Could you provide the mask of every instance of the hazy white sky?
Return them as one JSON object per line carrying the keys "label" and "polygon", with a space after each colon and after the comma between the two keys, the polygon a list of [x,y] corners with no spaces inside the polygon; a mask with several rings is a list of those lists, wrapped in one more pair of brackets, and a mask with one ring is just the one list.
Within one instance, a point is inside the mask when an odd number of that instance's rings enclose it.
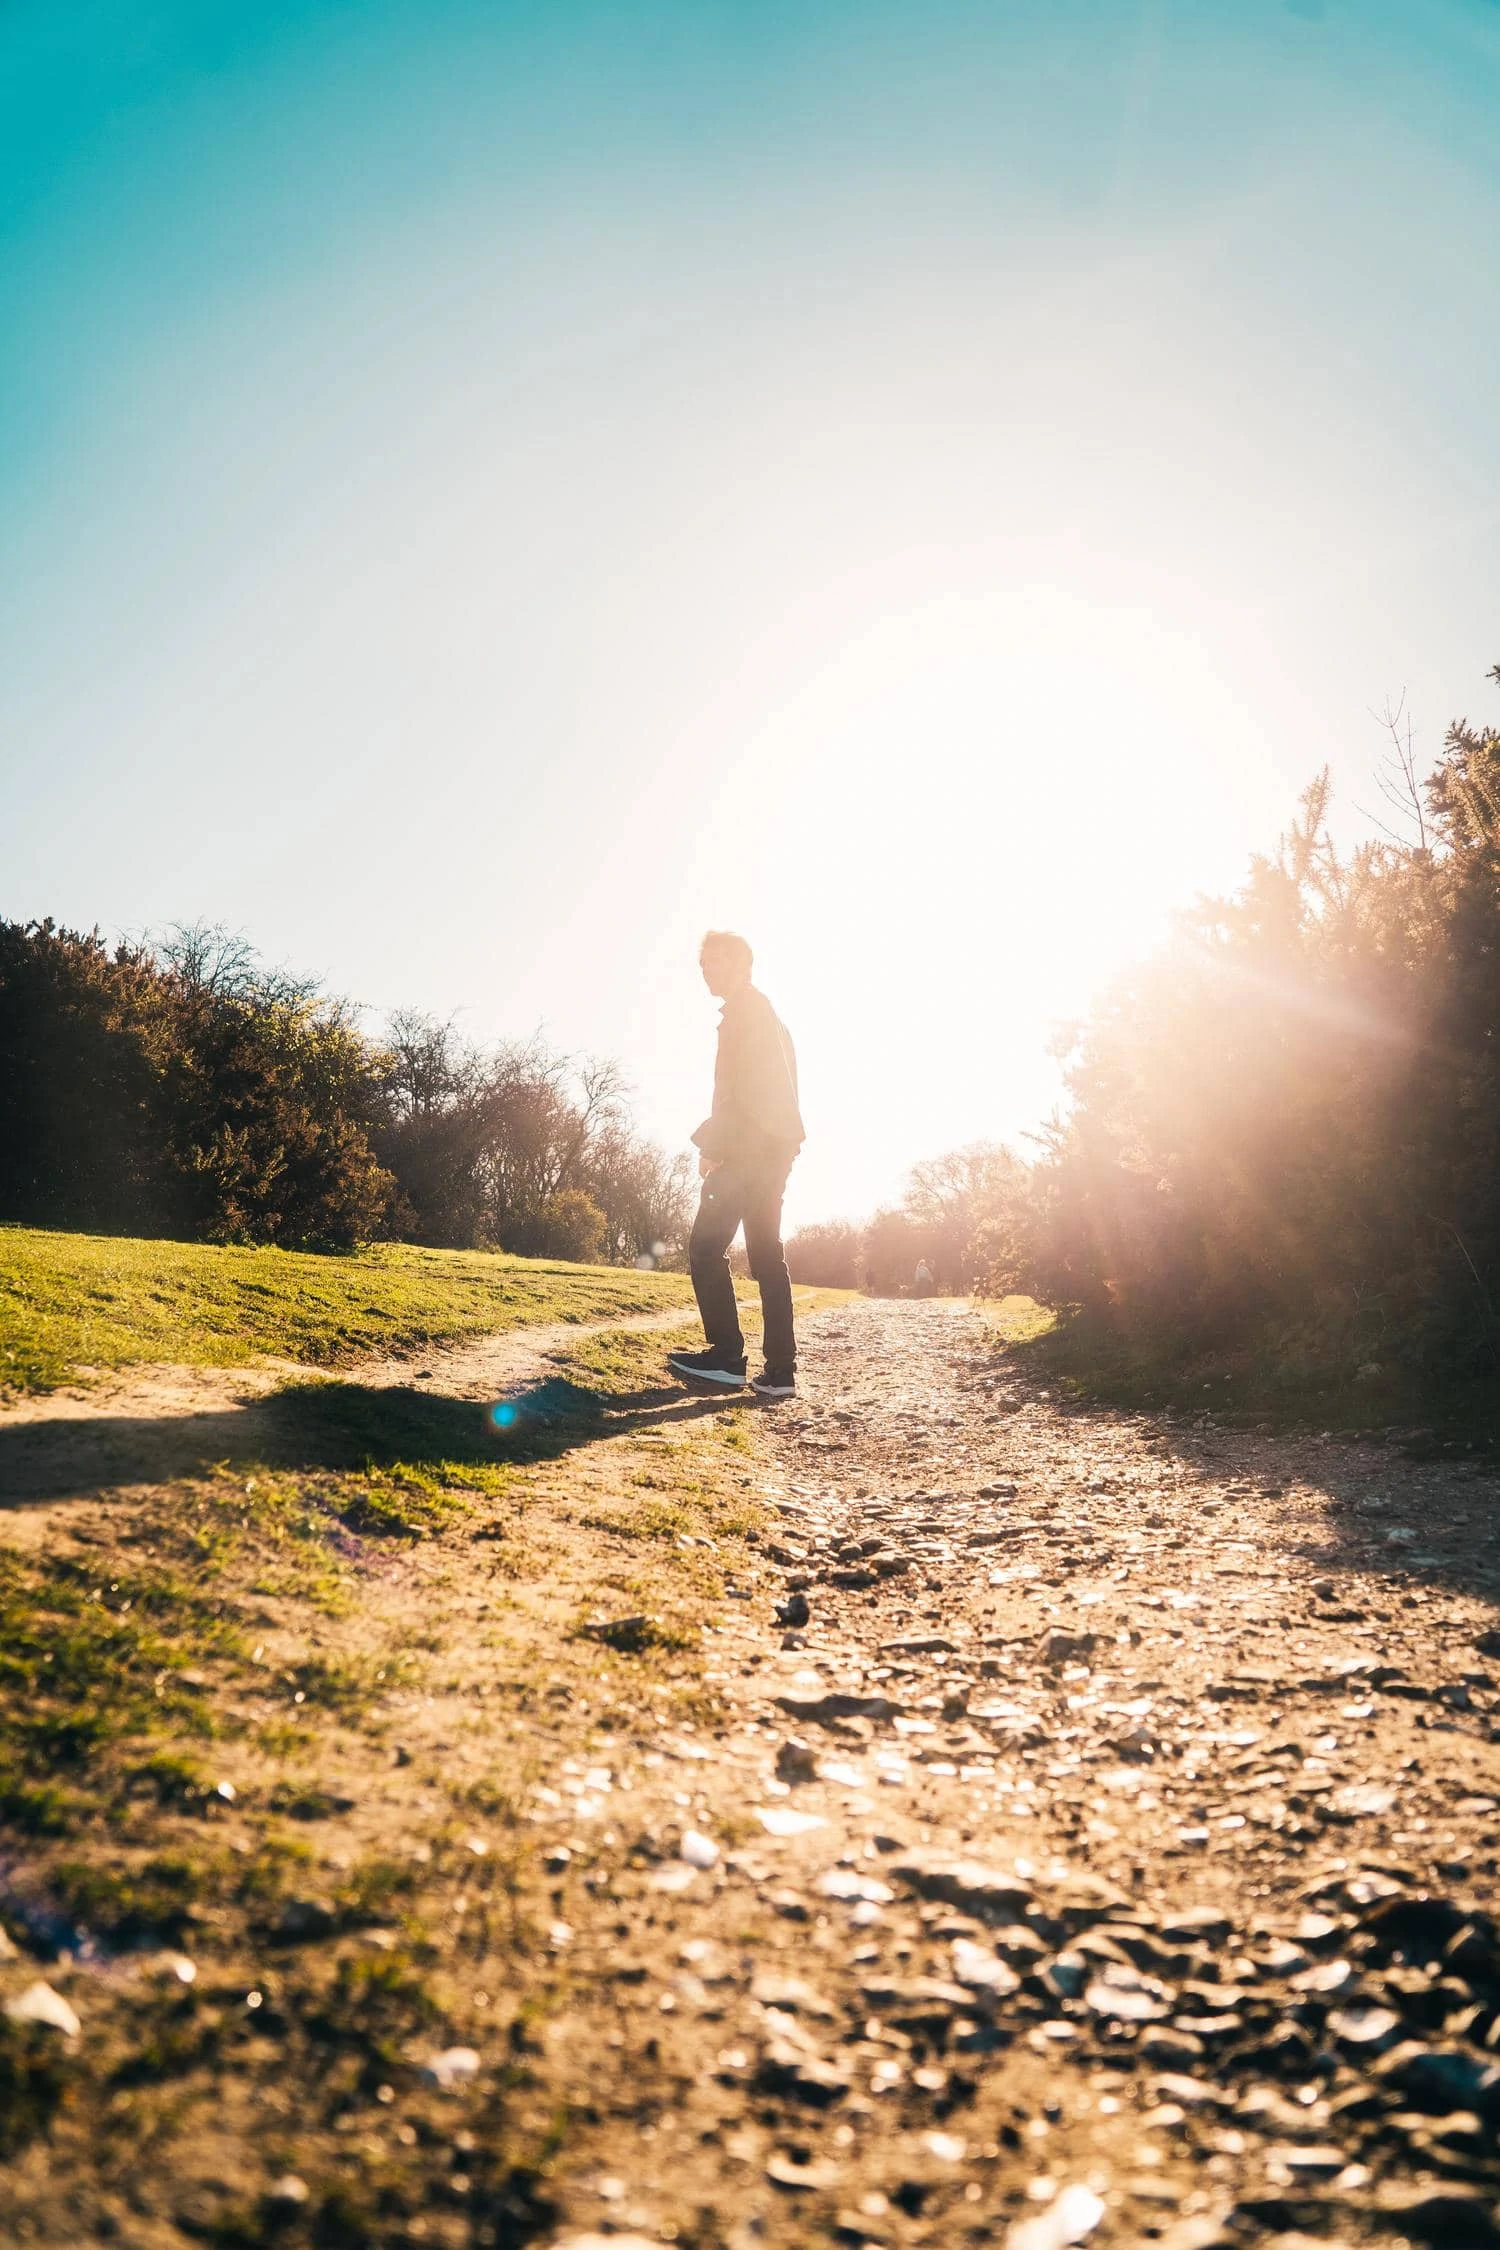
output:
{"label": "hazy white sky", "polygon": [[1430,749],[1500,652],[1495,555],[1500,337],[1500,11],[1490,0],[964,4],[478,4],[22,5],[0,19],[0,913],[126,930],[208,917],[368,1004],[454,1010],[477,1036],[529,1031],[624,1058],[648,1127],[678,1145],[705,1107],[714,1017],[693,960],[705,924],[742,927],[801,1052],[810,1143],[794,1183],[794,1217],[868,1210],[921,1154],[1034,1125],[1057,1094],[1047,1036],[1195,890],[1232,883],[1323,761],[1363,801],[1380,742],[1370,709],[1406,688]]}

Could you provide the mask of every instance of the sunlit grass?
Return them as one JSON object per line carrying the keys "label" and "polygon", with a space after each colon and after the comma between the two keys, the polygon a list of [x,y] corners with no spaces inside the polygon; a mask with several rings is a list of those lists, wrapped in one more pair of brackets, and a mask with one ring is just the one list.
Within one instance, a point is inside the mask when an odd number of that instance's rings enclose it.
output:
{"label": "sunlit grass", "polygon": [[684,1276],[520,1259],[499,1253],[430,1250],[391,1244],[344,1256],[0,1228],[0,1392],[50,1389],[82,1369],[105,1369],[146,1362],[232,1365],[270,1356],[315,1365],[339,1364],[380,1350],[397,1351],[544,1322],[602,1320],[690,1305],[692,1292]]}
{"label": "sunlit grass", "polygon": [[992,1302],[981,1301],[977,1308],[985,1324],[998,1339],[1007,1344],[1032,1342],[1050,1333],[1056,1325],[1057,1314],[1028,1296],[1013,1294]]}
{"label": "sunlit grass", "polygon": [[[394,2095],[414,2134],[398,2145],[412,2210],[429,2211],[447,2190],[452,2100],[421,2084],[422,2054],[461,2043],[484,2054],[485,2097],[468,2106],[466,2169],[512,2199],[554,2142],[543,2032],[564,1988],[545,1933],[555,1913],[532,1825],[561,1760],[607,1760],[661,1727],[718,1724],[722,1703],[704,1674],[730,1586],[750,1577],[768,1513],[753,1489],[754,1407],[693,1400],[666,1373],[666,1351],[697,1333],[684,1321],[643,1334],[615,1327],[578,1335],[502,1431],[478,1403],[422,1386],[291,1380],[237,1452],[95,1510],[81,1501],[48,1539],[0,1559],[0,1830],[7,1857],[6,1922],[17,1940],[125,1953],[130,1972],[78,1987],[87,2036],[73,2047],[0,2020],[0,2154],[47,2134],[82,2181],[140,2164],[142,2148],[191,2166],[199,2130],[233,2136],[255,2181],[297,2167],[316,2197],[319,2241],[384,2239],[393,2162],[378,2137]],[[267,2239],[260,2193],[219,2210],[217,2241]],[[271,2072],[297,2120],[295,2148],[264,2090]],[[159,1951],[167,1946],[197,1966],[187,1987]]]}

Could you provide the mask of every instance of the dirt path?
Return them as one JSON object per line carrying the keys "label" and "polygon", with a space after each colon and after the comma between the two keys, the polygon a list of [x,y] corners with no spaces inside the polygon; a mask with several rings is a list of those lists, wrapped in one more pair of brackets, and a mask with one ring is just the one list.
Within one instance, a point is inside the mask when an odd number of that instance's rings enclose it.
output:
{"label": "dirt path", "polygon": [[[602,1386],[595,1420],[494,1475],[456,1403],[446,1424],[477,1489],[411,1544],[338,1531],[329,1597],[220,1580],[243,1652],[209,1653],[205,1689],[221,1699],[207,1780],[234,1784],[161,1804],[123,1792],[103,1816],[52,1843],[43,1829],[2,1870],[12,1905],[125,1900],[127,1934],[46,1969],[84,2023],[46,2132],[18,2133],[0,2183],[18,2239],[172,2250],[185,2239],[282,2250],[802,2250],[803,2245],[1167,2244],[1174,2250],[1500,2241],[1500,1525],[1492,1479],[1387,1450],[1075,1409],[1033,1388],[976,1314],[950,1304],[849,1301],[804,1321],[804,1395],[761,1412],[686,1397],[663,1382],[659,1344],[535,1330],[391,1366],[392,1393],[461,1403],[545,1372],[548,1352],[583,1342],[576,1377]],[[60,1416],[13,1431],[16,1445],[46,1440],[98,1598],[126,1600],[139,1516],[169,1546],[173,1525],[260,1485],[271,1400],[64,1422]],[[108,1486],[68,1445],[113,1443],[160,1475],[222,1414],[226,1460],[211,1476],[159,1487]],[[316,1462],[284,1471],[312,1525],[345,1503]],[[1,2022],[0,2058],[29,2102],[52,2099]],[[0,1976],[8,2006],[39,1972],[18,1958]]]}
{"label": "dirt path", "polygon": [[[559,2186],[580,2241],[602,2227],[697,2243],[988,2242],[1045,2250],[1078,2240],[1242,2245],[1303,2235],[1476,2243],[1499,2240],[1500,1958],[1495,1947],[1500,1559],[1494,1483],[1365,1447],[1289,1442],[1060,1407],[1010,1377],[974,1315],[950,1306],[858,1303],[809,1327],[806,1398],[760,1428],[779,1469],[766,1480],[783,1529],[764,1551],[811,1612],[802,1631],[774,1631],[762,1597],[722,1630],[710,1672],[728,1717],[601,1769],[551,1827],[579,2015],[558,2025],[577,2099],[600,2119],[593,2173],[570,2146]],[[725,1847],[707,1871],[673,1857],[689,1827]]]}

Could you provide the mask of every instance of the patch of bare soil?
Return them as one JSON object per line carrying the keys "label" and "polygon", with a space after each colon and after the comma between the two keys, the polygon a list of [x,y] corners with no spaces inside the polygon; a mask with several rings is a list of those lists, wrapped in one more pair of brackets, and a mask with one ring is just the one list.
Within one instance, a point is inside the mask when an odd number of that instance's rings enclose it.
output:
{"label": "patch of bare soil", "polygon": [[[323,1647],[378,1654],[382,1627],[431,1645],[429,1672],[301,1752],[307,1857],[270,1905],[212,1908],[172,1936],[200,1959],[164,2034],[161,1949],[52,1971],[82,2030],[35,2032],[95,2075],[15,2149],[6,2177],[18,2240],[478,2246],[917,2244],[1261,2246],[1500,2242],[1500,1953],[1494,1913],[1500,1822],[1500,1556],[1494,1482],[1364,1445],[1294,1442],[1068,1406],[1028,1386],[963,1307],[855,1302],[806,1322],[803,1398],[767,1414],[647,1388],[618,1399],[602,1431],[534,1468],[495,1513],[380,1561],[357,1555],[363,1594]],[[265,1739],[213,1833],[244,1855],[268,1848],[244,1811],[272,1787]],[[265,1625],[289,1678],[301,1612]],[[703,1650],[658,1638],[666,1592]],[[9,1966],[11,2001],[39,1970]]]}

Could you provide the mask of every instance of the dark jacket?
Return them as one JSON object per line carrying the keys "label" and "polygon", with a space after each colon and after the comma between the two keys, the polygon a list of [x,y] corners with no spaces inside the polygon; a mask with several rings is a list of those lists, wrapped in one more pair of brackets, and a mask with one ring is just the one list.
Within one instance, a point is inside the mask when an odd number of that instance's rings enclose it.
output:
{"label": "dark jacket", "polygon": [[797,1068],[792,1042],[765,995],[749,984],[723,1002],[719,1030],[711,1114],[691,1137],[702,1153],[714,1161],[789,1167],[806,1137],[798,1103]]}

